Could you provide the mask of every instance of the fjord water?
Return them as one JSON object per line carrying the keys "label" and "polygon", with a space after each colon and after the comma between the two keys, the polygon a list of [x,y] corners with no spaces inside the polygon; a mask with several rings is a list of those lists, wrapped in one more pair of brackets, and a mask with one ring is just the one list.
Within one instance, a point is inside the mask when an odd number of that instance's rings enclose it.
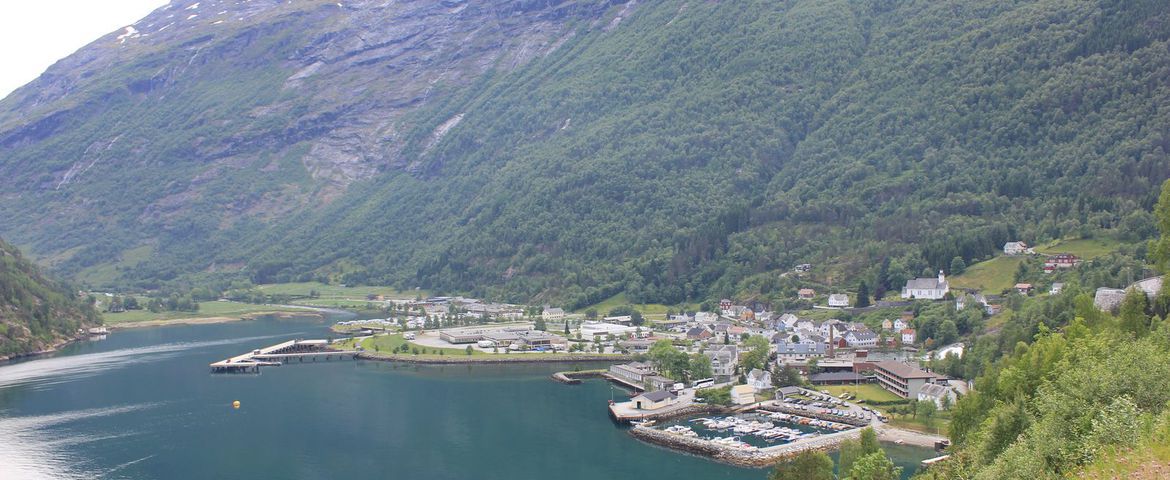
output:
{"label": "fjord water", "polygon": [[[290,338],[320,338],[327,335],[323,322],[259,320],[215,325],[179,326],[120,331],[104,340],[73,345],[53,357],[0,366],[0,479],[80,478],[141,479],[317,478],[510,479],[663,478],[762,479],[765,471],[731,467],[639,443],[608,420],[605,409],[611,388],[599,380],[571,387],[549,381],[548,374],[566,365],[474,366],[415,366],[378,362],[332,362],[267,368],[259,375],[210,375],[207,363]],[[913,463],[930,453],[914,449],[898,460]],[[241,409],[231,409],[233,399],[241,401]]]}

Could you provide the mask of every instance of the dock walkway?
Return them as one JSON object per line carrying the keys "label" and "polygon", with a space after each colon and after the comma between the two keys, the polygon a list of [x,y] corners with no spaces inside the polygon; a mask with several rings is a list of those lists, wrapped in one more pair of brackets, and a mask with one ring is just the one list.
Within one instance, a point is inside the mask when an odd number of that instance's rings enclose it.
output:
{"label": "dock walkway", "polygon": [[308,360],[315,362],[322,358],[326,361],[348,359],[353,359],[361,352],[345,350],[335,350],[331,348],[327,340],[303,340],[297,339],[258,349],[220,361],[209,364],[212,373],[257,373],[262,366],[278,366],[295,360],[302,363]]}

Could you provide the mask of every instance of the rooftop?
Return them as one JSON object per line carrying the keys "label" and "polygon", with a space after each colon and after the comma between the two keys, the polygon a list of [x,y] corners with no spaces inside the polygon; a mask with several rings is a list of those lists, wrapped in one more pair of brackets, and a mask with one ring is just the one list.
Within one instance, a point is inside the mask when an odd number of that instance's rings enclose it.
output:
{"label": "rooftop", "polygon": [[934,374],[922,370],[905,363],[894,361],[883,361],[875,363],[875,368],[889,372],[897,377],[909,379],[914,378],[935,378]]}

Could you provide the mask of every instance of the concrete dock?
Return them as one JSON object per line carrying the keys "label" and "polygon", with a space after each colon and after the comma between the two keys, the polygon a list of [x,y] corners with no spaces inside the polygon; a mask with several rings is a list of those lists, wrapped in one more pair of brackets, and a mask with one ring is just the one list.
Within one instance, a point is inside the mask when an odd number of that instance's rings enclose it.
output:
{"label": "concrete dock", "polygon": [[301,340],[297,339],[284,342],[255,350],[223,360],[209,364],[212,373],[257,373],[262,366],[277,366],[294,361],[301,363],[308,361],[315,362],[319,360],[329,361],[334,360],[354,359],[360,351],[336,350],[332,349],[327,340]]}

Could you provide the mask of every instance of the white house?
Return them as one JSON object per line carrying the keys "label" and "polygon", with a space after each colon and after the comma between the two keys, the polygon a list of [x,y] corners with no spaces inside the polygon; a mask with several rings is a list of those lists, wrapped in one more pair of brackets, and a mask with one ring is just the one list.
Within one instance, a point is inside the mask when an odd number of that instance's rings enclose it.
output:
{"label": "white house", "polygon": [[745,405],[755,403],[755,389],[749,385],[737,385],[732,387],[730,393],[732,403],[736,405]]}
{"label": "white house", "polygon": [[1004,254],[1009,255],[1018,255],[1032,253],[1032,251],[1025,242],[1018,241],[1016,242],[1007,242],[1003,247]]}
{"label": "white house", "polygon": [[712,373],[717,378],[727,379],[734,375],[735,368],[738,363],[738,348],[734,345],[722,345],[715,346],[704,353],[711,359]]}
{"label": "white house", "polygon": [[874,333],[870,331],[850,331],[845,337],[847,344],[851,347],[860,348],[869,347],[873,347],[877,345],[878,336]]}
{"label": "white house", "polygon": [[1049,295],[1059,295],[1063,291],[1064,283],[1057,282],[1050,285]]}
{"label": "white house", "polygon": [[769,371],[756,368],[746,375],[747,385],[751,386],[757,393],[763,391],[772,389],[772,378]]}
{"label": "white house", "polygon": [[944,298],[949,291],[949,285],[945,277],[944,272],[940,270],[937,278],[917,278],[912,280],[908,280],[900,295],[904,299],[921,299],[936,300]]}
{"label": "white house", "polygon": [[914,344],[916,339],[916,330],[908,328],[902,330],[901,333],[902,343],[907,345]]}
{"label": "white house", "polygon": [[828,300],[828,306],[838,308],[844,308],[849,306],[849,298],[847,294],[830,294]]}
{"label": "white house", "polygon": [[929,383],[922,386],[917,395],[917,400],[921,402],[929,400],[935,403],[940,410],[943,406],[943,398],[949,398],[949,405],[954,405],[957,398],[953,389],[946,385]]}
{"label": "white house", "polygon": [[893,331],[900,331],[905,329],[909,327],[909,325],[904,319],[898,318],[893,321]]}

